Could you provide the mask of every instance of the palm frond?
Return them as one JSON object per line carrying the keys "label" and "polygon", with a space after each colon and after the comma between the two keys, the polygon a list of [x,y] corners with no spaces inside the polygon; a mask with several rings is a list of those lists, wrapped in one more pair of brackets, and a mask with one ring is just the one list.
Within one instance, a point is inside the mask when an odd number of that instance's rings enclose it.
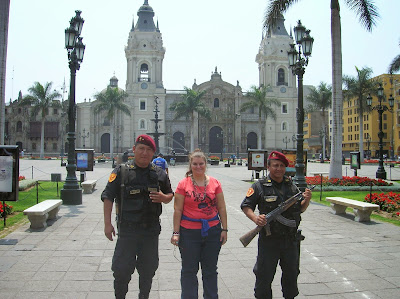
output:
{"label": "palm frond", "polygon": [[347,5],[349,6],[351,10],[355,10],[356,13],[359,18],[359,20],[363,27],[364,27],[370,32],[371,32],[373,27],[376,26],[376,20],[380,17],[379,15],[377,6],[374,5],[373,1],[369,0],[346,0]]}

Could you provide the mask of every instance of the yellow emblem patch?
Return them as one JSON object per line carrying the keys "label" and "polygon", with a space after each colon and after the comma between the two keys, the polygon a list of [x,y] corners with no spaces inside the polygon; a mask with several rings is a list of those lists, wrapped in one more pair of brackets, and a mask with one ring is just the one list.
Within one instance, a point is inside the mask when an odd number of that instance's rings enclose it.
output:
{"label": "yellow emblem patch", "polygon": [[110,183],[114,181],[116,179],[117,175],[115,173],[111,173],[110,178],[109,176],[109,181]]}
{"label": "yellow emblem patch", "polygon": [[249,197],[254,194],[254,189],[253,188],[249,188],[247,192],[246,197]]}

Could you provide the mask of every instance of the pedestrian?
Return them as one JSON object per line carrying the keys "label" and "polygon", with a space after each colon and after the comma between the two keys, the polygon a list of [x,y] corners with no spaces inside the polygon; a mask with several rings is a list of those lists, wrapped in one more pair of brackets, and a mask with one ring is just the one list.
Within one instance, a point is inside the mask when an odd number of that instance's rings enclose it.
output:
{"label": "pedestrian", "polygon": [[[303,200],[298,202],[282,213],[285,225],[278,221],[273,221],[268,223],[271,235],[267,235],[267,231],[265,225],[267,224],[266,215],[277,207],[281,203],[289,198],[299,192],[299,190],[289,177],[284,175],[289,162],[285,155],[276,151],[272,151],[268,158],[267,168],[269,172],[267,178],[255,182],[248,190],[246,196],[241,205],[243,211],[256,225],[264,227],[259,233],[258,246],[258,254],[256,263],[253,269],[256,279],[254,291],[255,298],[267,299],[272,298],[272,292],[271,285],[275,274],[278,261],[281,267],[282,273],[281,281],[283,296],[287,299],[296,297],[298,295],[297,278],[300,272],[299,268],[300,240],[304,238],[298,230],[301,218],[300,214],[306,210],[309,204],[311,197],[311,191],[307,188],[303,194]],[[258,206],[259,214],[254,213],[256,206]]]}
{"label": "pedestrian", "polygon": [[119,165],[112,171],[107,184],[101,196],[104,203],[104,233],[111,242],[115,236],[115,230],[111,220],[114,199],[116,203],[118,237],[112,261],[112,269],[114,277],[114,287],[116,299],[125,298],[132,275],[136,268],[139,275],[139,299],[149,298],[153,278],[158,267],[159,262],[158,253],[159,236],[161,229],[159,216],[162,212],[162,203],[169,203],[173,197],[170,181],[165,172],[160,168],[151,163],[156,149],[154,140],[149,135],[139,135],[133,147],[134,159],[128,163]]}
{"label": "pedestrian", "polygon": [[159,153],[156,158],[152,161],[152,163],[160,167],[168,174],[168,164],[166,160],[164,158],[162,154],[163,153]]}
{"label": "pedestrian", "polygon": [[219,253],[222,245],[226,244],[227,238],[227,215],[223,192],[220,182],[216,179],[206,174],[207,158],[201,150],[197,149],[189,156],[189,169],[184,179],[179,182],[175,193],[173,223],[173,233],[171,239],[172,244],[179,247],[182,262],[181,275],[181,298],[198,298],[198,287],[197,272],[201,264],[204,298],[209,299],[218,298],[217,275],[217,265]]}

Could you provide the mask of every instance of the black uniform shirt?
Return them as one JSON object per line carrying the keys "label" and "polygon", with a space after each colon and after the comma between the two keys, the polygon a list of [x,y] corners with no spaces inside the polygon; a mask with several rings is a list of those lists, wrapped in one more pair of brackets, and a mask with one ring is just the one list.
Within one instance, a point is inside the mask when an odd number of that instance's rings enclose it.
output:
{"label": "black uniform shirt", "polygon": [[[113,201],[117,196],[120,192],[121,182],[120,177],[121,167],[119,164],[112,172],[110,176],[107,184],[104,190],[101,195],[101,200],[107,199]],[[164,194],[168,194],[173,193],[171,186],[170,180],[165,171],[161,168],[154,165],[158,178],[160,189]],[[141,168],[135,165],[136,176],[139,180],[143,178],[144,181],[147,177],[147,173],[150,171],[149,168]],[[134,163],[134,162],[128,164],[128,168]],[[128,169],[125,174],[128,175]]]}

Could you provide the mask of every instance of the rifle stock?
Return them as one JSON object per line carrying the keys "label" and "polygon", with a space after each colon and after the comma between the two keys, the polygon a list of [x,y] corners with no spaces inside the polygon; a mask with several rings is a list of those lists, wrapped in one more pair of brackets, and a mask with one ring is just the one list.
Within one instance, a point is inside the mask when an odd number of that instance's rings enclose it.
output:
{"label": "rifle stock", "polygon": [[241,237],[239,239],[245,248],[252,240],[253,240],[256,235],[260,232],[263,227],[259,226],[258,226],[251,230]]}

